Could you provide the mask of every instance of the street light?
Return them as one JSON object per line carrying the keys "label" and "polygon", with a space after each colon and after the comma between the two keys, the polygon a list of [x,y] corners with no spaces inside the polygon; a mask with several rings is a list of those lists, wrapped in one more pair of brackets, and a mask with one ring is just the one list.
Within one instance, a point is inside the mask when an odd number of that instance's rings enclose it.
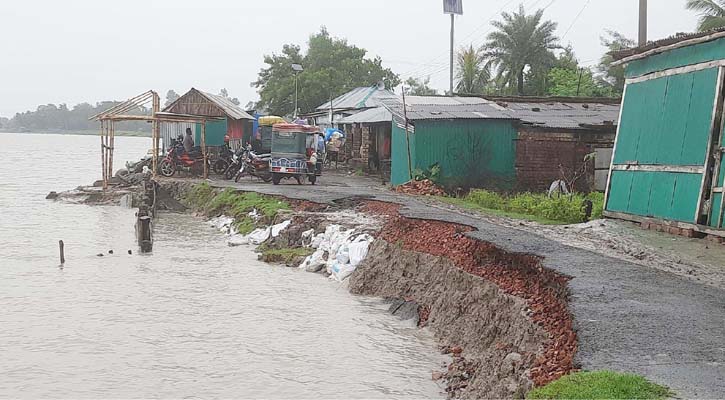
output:
{"label": "street light", "polygon": [[304,70],[301,64],[292,64],[291,66],[292,68],[295,72],[295,101],[294,118],[296,119],[298,115],[298,74]]}

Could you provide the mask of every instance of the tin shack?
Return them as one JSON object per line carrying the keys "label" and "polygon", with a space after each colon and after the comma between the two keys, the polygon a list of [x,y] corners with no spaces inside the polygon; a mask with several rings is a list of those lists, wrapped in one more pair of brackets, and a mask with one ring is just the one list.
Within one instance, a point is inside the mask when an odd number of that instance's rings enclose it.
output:
{"label": "tin shack", "polygon": [[[193,88],[164,109],[163,112],[196,116],[221,117],[220,120],[206,121],[206,142],[208,146],[223,146],[225,136],[229,136],[231,146],[235,148],[243,143],[245,139],[250,141],[252,133],[254,118],[229,99],[222,96],[204,92]],[[161,135],[165,146],[169,146],[167,142],[179,135],[184,133],[175,131],[181,129],[192,128],[195,135],[195,143],[200,143],[201,124],[193,124],[188,126],[175,126],[173,131],[163,131]]]}
{"label": "tin shack", "polygon": [[669,38],[638,48],[615,53],[614,58],[625,65],[626,85],[607,193],[605,216],[667,227],[670,230],[682,230],[724,236],[723,223],[724,210],[723,193],[725,170],[723,163],[723,81],[725,74],[725,30]]}

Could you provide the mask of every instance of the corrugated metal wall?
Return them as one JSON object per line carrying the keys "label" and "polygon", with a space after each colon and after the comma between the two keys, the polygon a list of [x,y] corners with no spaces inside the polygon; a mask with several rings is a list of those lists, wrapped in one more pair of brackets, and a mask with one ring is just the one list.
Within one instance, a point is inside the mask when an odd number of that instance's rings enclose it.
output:
{"label": "corrugated metal wall", "polygon": [[[645,216],[697,224],[698,206],[704,174],[695,172],[672,172],[673,167],[705,167],[707,159],[707,149],[712,135],[711,128],[718,78],[718,68],[675,75],[628,84],[624,100],[622,115],[613,163],[623,169],[630,164],[632,170],[616,170],[612,172],[607,210]],[[659,166],[666,171],[644,171],[641,166]],[[667,60],[658,59],[658,63],[667,64]]]}
{"label": "corrugated metal wall", "polygon": [[191,128],[194,133],[196,129],[195,124],[191,123],[175,123],[163,122],[160,126],[160,134],[162,141],[162,148],[164,152],[169,149],[174,140],[179,136],[183,136],[185,133],[187,128]]}
{"label": "corrugated metal wall", "polygon": [[[224,136],[226,136],[228,132],[228,128],[227,119],[219,121],[206,121],[206,146],[220,146],[224,144]],[[197,123],[196,125],[195,144],[200,147],[201,144],[201,124]]]}
{"label": "corrugated metal wall", "polygon": [[[442,181],[447,184],[458,185],[495,186],[501,188],[511,188],[515,182],[515,139],[518,133],[510,121],[482,120],[459,120],[431,121],[416,121],[415,133],[411,135],[411,150],[413,161],[413,169],[425,170],[438,162],[441,168]],[[392,178],[393,184],[400,184],[408,181],[407,154],[404,130],[394,125],[393,139]]]}
{"label": "corrugated metal wall", "polygon": [[[406,131],[394,122],[392,123],[391,166],[391,185],[397,185],[404,184],[410,180],[408,157],[406,137]],[[411,154],[411,164],[415,166],[415,134],[409,134]]]}

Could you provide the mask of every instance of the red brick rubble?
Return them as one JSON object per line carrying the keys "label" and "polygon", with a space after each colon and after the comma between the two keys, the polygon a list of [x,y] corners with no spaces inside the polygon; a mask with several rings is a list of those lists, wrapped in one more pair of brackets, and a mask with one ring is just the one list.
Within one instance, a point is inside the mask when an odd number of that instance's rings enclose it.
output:
{"label": "red brick rubble", "polygon": [[402,185],[397,186],[395,189],[396,192],[415,195],[434,196],[443,196],[446,194],[444,190],[439,187],[434,183],[426,178],[425,180],[417,181],[414,180],[409,182]]}
{"label": "red brick rubble", "polygon": [[398,215],[399,205],[370,201],[363,206],[363,212],[388,216],[385,224],[380,234],[380,238],[390,243],[400,243],[405,250],[421,252],[451,259],[455,265],[465,271],[493,282],[505,293],[525,299],[531,311],[531,319],[549,334],[550,340],[545,344],[543,352],[536,360],[531,372],[531,378],[537,386],[542,386],[568,373],[574,368],[573,357],[577,348],[577,338],[572,326],[572,318],[567,308],[566,297],[566,286],[569,279],[541,266],[541,259],[535,256],[519,254],[510,254],[489,243],[469,238],[463,234],[474,229],[470,227],[446,222],[410,219]]}

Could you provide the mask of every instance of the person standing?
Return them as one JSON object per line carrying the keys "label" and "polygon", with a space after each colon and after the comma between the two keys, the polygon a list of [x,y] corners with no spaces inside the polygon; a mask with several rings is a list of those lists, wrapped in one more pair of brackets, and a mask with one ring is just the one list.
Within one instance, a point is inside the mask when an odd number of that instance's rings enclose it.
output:
{"label": "person standing", "polygon": [[192,136],[192,132],[191,128],[186,128],[186,133],[183,142],[184,148],[187,153],[189,153],[193,150],[194,146],[194,140]]}

